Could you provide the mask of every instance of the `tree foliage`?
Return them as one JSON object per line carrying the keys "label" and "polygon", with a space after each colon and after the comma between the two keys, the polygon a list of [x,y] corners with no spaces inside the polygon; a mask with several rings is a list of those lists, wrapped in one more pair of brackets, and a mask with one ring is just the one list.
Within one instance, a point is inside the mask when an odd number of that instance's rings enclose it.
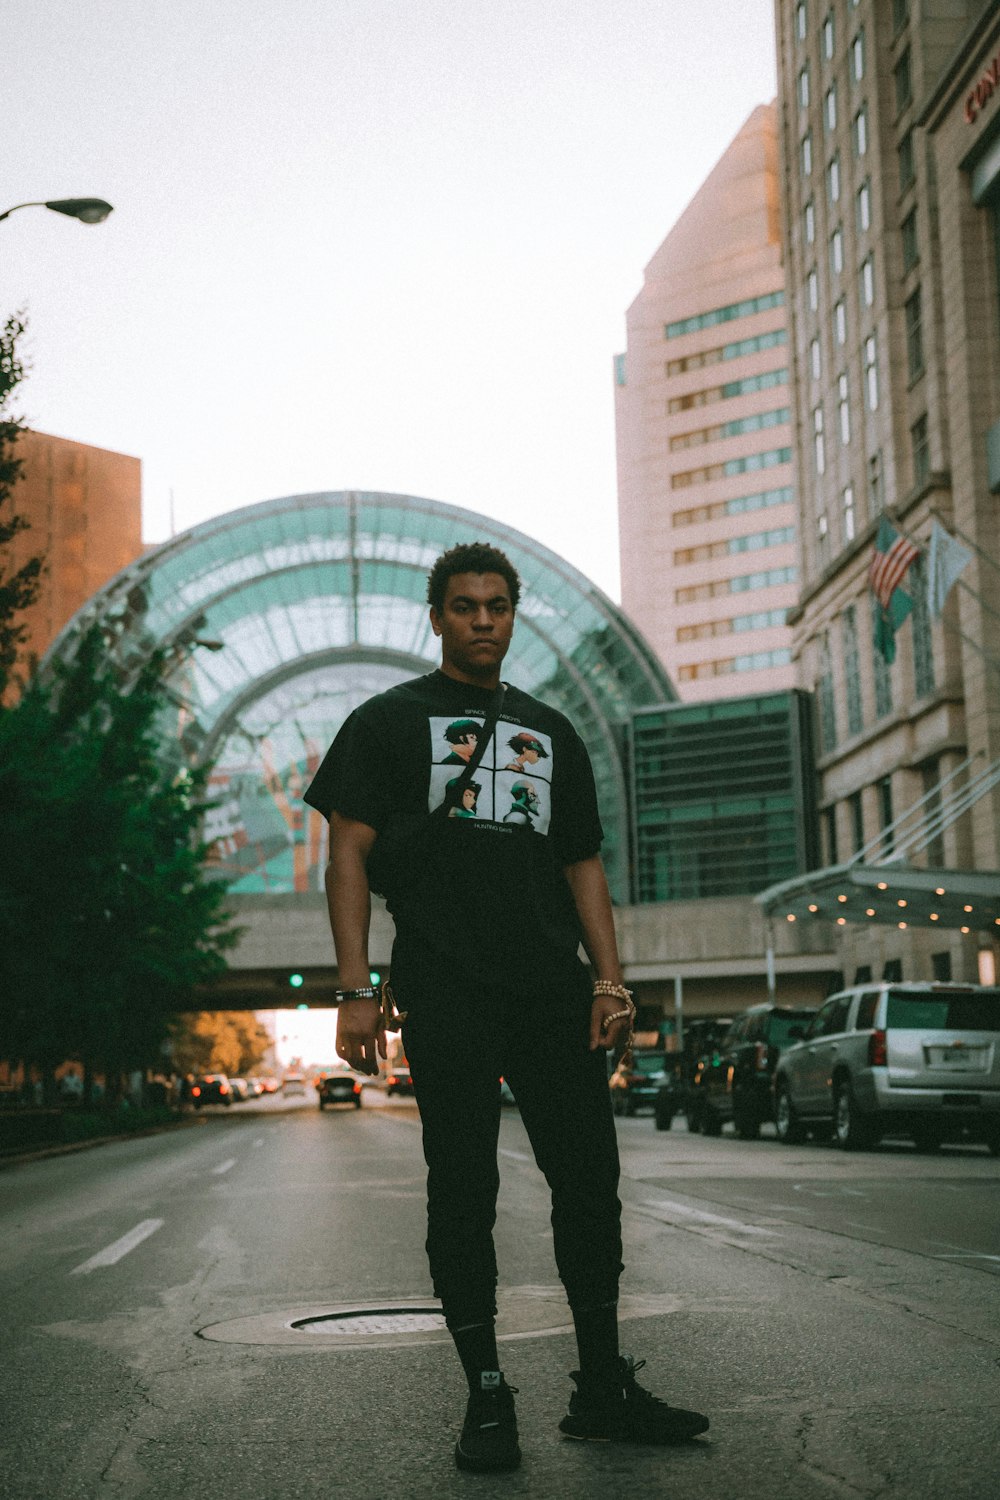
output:
{"label": "tree foliage", "polygon": [[169,1033],[171,1013],[188,1006],[193,991],[225,968],[224,952],[238,936],[224,925],[225,887],[204,874],[200,829],[208,771],[180,769],[165,762],[158,722],[164,706],[164,657],[155,653],[128,681],[107,648],[100,625],[82,634],[73,658],[30,682],[16,705],[0,712],[0,797],[5,826],[0,871],[0,1054],[49,1070],[69,1054],[82,1057],[88,1069],[103,1068],[109,1080],[154,1061]]}
{"label": "tree foliage", "polygon": [[251,1012],[206,1012],[176,1018],[171,1030],[173,1066],[179,1074],[221,1072],[238,1077],[253,1070],[266,1056],[271,1040],[267,1031]]}
{"label": "tree foliage", "polygon": [[27,626],[16,618],[37,599],[44,563],[41,556],[31,557],[16,570],[7,566],[3,556],[16,535],[30,528],[27,520],[12,510],[13,493],[23,467],[23,460],[16,455],[16,444],[24,423],[11,412],[11,397],[24,376],[24,366],[17,347],[26,330],[23,313],[9,317],[0,333],[0,699],[9,684],[19,650],[27,636]]}

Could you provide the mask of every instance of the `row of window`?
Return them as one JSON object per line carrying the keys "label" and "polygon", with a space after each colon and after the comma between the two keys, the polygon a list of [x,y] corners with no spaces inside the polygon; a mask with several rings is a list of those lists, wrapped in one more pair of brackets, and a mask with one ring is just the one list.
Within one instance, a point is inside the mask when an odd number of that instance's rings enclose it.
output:
{"label": "row of window", "polygon": [[743,418],[671,437],[669,446],[671,451],[681,450],[784,425],[790,421],[790,409],[785,407],[765,412],[751,414]]}
{"label": "row of window", "polygon": [[675,590],[675,603],[680,604],[692,603],[732,593],[753,591],[795,583],[797,579],[797,570],[795,566],[787,566],[686,587]]}
{"label": "row of window", "polygon": [[[856,85],[861,83],[865,75],[866,61],[865,31],[862,26],[853,38],[848,49],[848,69],[851,82]],[[811,66],[807,60],[799,70],[797,84],[797,95],[800,109],[809,109],[812,95]],[[831,13],[824,25],[824,38],[830,38],[830,49],[828,53],[824,44],[824,61],[831,61],[833,56],[833,19]]]}
{"label": "row of window", "polygon": [[666,376],[672,377],[723,362],[752,355],[787,343],[787,329],[780,328],[710,349],[695,352],[683,358],[671,360],[666,365]]}
{"label": "row of window", "polygon": [[791,651],[787,647],[729,658],[698,663],[680,665],[677,670],[678,680],[685,681],[721,676],[736,672],[756,671],[787,666],[791,661]]}
{"label": "row of window", "polygon": [[784,290],[777,291],[750,298],[667,324],[665,328],[665,338],[670,339],[778,307],[784,304]]}
{"label": "row of window", "polygon": [[[855,198],[856,226],[859,235],[866,233],[872,226],[872,193],[870,179],[866,178],[857,191]],[[842,222],[836,225],[830,237],[830,262],[833,273],[840,275],[844,266],[844,231]],[[810,199],[803,207],[803,229],[806,246],[816,243],[816,217],[814,201]],[[839,161],[835,159],[830,164],[831,169],[836,169],[836,196],[831,195],[831,205],[839,200]]]}
{"label": "row of window", "polygon": [[720,557],[754,551],[791,543],[795,538],[795,527],[789,526],[712,542],[690,548],[675,550],[674,565],[684,565]]}
{"label": "row of window", "polygon": [[671,475],[671,488],[678,489],[714,480],[762,470],[792,462],[792,449],[785,447],[737,458],[729,461]]}
{"label": "row of window", "polygon": [[792,503],[794,490],[789,486],[783,486],[702,506],[698,506],[675,512],[672,517],[672,526],[678,527],[696,524],[729,516]]}
{"label": "row of window", "polygon": [[736,380],[717,387],[707,388],[670,399],[667,410],[671,414],[759,392],[789,383],[789,369],[783,368]]}
{"label": "row of window", "polygon": [[787,609],[777,609],[677,627],[676,638],[678,644],[698,639],[718,637],[738,633],[783,627],[787,620]]}

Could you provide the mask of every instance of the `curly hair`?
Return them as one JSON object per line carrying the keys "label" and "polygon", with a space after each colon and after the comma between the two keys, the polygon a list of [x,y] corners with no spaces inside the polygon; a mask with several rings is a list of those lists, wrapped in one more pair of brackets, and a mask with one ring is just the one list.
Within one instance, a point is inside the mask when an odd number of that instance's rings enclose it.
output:
{"label": "curly hair", "polygon": [[448,579],[462,573],[495,573],[503,577],[508,586],[512,607],[516,610],[520,599],[521,585],[518,573],[505,553],[489,544],[477,542],[456,545],[437,558],[429,574],[427,584],[427,602],[439,612],[443,610]]}

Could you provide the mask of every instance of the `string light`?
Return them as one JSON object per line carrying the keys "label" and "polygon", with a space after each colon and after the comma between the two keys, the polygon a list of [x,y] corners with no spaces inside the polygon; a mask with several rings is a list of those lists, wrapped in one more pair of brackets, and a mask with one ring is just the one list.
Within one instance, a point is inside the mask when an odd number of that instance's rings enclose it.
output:
{"label": "string light", "polygon": [[966,913],[970,913],[974,910],[972,905],[965,905],[963,909]]}
{"label": "string light", "polygon": [[930,921],[939,921],[939,914],[933,911],[930,915]]}
{"label": "string light", "polygon": [[819,910],[818,905],[813,903],[809,905],[808,909],[811,913],[815,913]]}
{"label": "string light", "polygon": [[899,929],[904,930],[906,929],[908,924],[904,920],[898,923]]}
{"label": "string light", "polygon": [[786,919],[789,922],[795,922],[796,918],[795,913],[788,913]]}
{"label": "string light", "polygon": [[945,888],[935,888],[935,894],[942,896],[945,894]]}
{"label": "string light", "polygon": [[846,918],[842,917],[837,917],[837,925],[846,925]]}
{"label": "string light", "polygon": [[904,899],[900,899],[897,901],[897,905],[902,908],[905,908],[907,905],[907,901]]}
{"label": "string light", "polygon": [[839,903],[846,903],[848,899],[847,895],[843,894],[839,894],[837,898]]}
{"label": "string light", "polygon": [[967,934],[970,932],[970,928],[967,926],[962,926],[960,930],[963,934]]}
{"label": "string light", "polygon": [[879,882],[876,887],[880,890],[887,890],[887,882]]}
{"label": "string light", "polygon": [[874,917],[875,913],[875,908],[869,908],[865,910],[868,917]]}

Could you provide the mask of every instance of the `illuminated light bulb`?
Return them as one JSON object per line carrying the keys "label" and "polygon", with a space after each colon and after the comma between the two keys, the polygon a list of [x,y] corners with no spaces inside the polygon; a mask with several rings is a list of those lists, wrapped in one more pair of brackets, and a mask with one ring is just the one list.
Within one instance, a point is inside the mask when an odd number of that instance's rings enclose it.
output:
{"label": "illuminated light bulb", "polygon": [[904,930],[907,928],[907,923],[904,921],[898,923],[899,929]]}
{"label": "illuminated light bulb", "polygon": [[840,916],[837,920],[837,925],[846,925],[846,918]]}
{"label": "illuminated light bulb", "polygon": [[865,910],[867,916],[872,917],[875,915],[875,908],[869,908]]}
{"label": "illuminated light bulb", "polygon": [[963,909],[966,913],[972,913],[973,909],[972,905],[965,905]]}
{"label": "illuminated light bulb", "polygon": [[818,910],[818,904],[809,904],[808,910],[812,913],[816,913]]}
{"label": "illuminated light bulb", "polygon": [[879,882],[876,887],[880,890],[887,890],[887,882]]}
{"label": "illuminated light bulb", "polygon": [[930,915],[930,921],[939,921],[939,914],[933,911]]}
{"label": "illuminated light bulb", "polygon": [[907,905],[907,901],[904,899],[900,899],[897,901],[897,905],[902,908],[905,908]]}
{"label": "illuminated light bulb", "polygon": [[967,926],[962,926],[960,930],[963,934],[967,934],[970,932],[970,928]]}
{"label": "illuminated light bulb", "polygon": [[843,894],[839,894],[837,898],[839,903],[846,903],[848,899],[847,895]]}
{"label": "illuminated light bulb", "polygon": [[945,894],[945,888],[935,888],[935,894],[942,896]]}
{"label": "illuminated light bulb", "polygon": [[793,922],[797,919],[794,913],[788,913],[786,919],[789,922]]}

